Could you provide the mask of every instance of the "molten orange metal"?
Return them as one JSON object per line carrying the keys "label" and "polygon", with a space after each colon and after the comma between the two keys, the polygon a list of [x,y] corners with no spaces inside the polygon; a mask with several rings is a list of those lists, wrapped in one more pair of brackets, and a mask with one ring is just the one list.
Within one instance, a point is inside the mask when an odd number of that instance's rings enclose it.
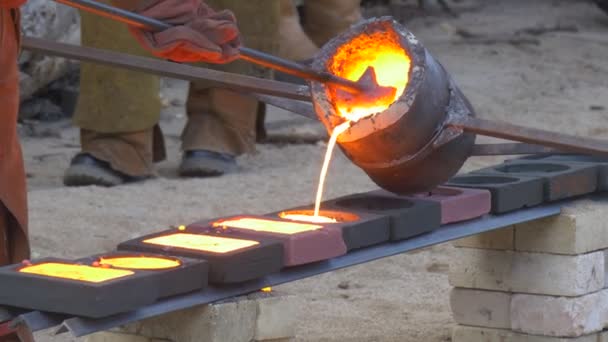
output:
{"label": "molten orange metal", "polygon": [[54,262],[48,262],[24,267],[19,270],[19,272],[57,278],[76,280],[86,282],[97,283],[129,276],[135,273],[131,271],[108,268],[95,267],[84,265],[69,264]]}
{"label": "molten orange metal", "polygon": [[249,240],[239,239],[206,235],[182,233],[176,233],[174,234],[166,235],[145,240],[142,242],[149,244],[174,247],[217,253],[226,253],[253,246],[258,245],[260,242]]}
{"label": "molten orange metal", "polygon": [[100,265],[109,265],[117,268],[147,270],[158,270],[178,267],[182,264],[177,260],[158,257],[136,256],[131,257],[117,257],[101,258],[99,262]]}
{"label": "molten orange metal", "polygon": [[396,88],[396,93],[392,97],[369,98],[347,97],[339,96],[339,92],[333,91],[330,97],[336,108],[339,115],[350,121],[357,121],[365,117],[381,112],[386,109],[403,94],[408,82],[411,59],[401,45],[399,36],[392,30],[388,30],[362,34],[339,47],[328,63],[329,72],[353,81],[359,80],[369,67],[373,67],[379,85],[392,87]]}
{"label": "molten orange metal", "polygon": [[329,141],[324,159],[323,165],[321,171],[315,202],[314,217],[317,218],[319,217],[320,206],[322,199],[323,192],[325,180],[331,159],[333,151],[337,141],[338,136],[347,130],[350,126],[351,121],[347,121],[335,127],[333,131]]}
{"label": "molten orange metal", "polygon": [[302,214],[287,214],[281,213],[279,216],[284,219],[290,220],[293,221],[297,221],[315,223],[335,223],[338,221],[337,220],[330,217],[322,216],[320,215],[318,216]]}
{"label": "molten orange metal", "polygon": [[244,217],[242,218],[237,218],[230,220],[216,222],[212,225],[215,227],[228,227],[275,233],[291,235],[323,228],[323,227],[319,225],[282,221],[278,221],[255,218]]}

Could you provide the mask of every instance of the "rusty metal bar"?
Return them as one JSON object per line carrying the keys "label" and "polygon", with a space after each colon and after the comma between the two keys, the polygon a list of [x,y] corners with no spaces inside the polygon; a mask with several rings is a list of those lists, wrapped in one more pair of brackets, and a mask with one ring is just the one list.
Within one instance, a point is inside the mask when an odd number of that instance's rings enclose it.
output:
{"label": "rusty metal bar", "polygon": [[314,120],[318,120],[318,118],[311,103],[286,99],[278,97],[259,94],[250,94],[260,101],[265,103],[291,112]]}
{"label": "rusty metal bar", "polygon": [[522,143],[497,143],[493,144],[474,144],[471,156],[484,156],[507,155],[516,155],[535,154],[556,152],[557,151],[553,148],[537,145]]}
{"label": "rusty metal bar", "polygon": [[494,120],[490,120],[467,116],[449,119],[445,124],[453,127],[460,128],[466,131],[478,134],[520,142],[550,147],[561,151],[582,153],[603,156],[608,156],[608,142],[602,140],[580,137],[528,127],[520,126],[504,122]]}
{"label": "rusty metal bar", "polygon": [[[318,72],[307,66],[288,60],[267,54],[250,48],[243,47],[239,49],[240,53],[240,58],[249,62],[283,72],[300,78],[314,80],[325,83],[332,83],[348,90],[362,91],[366,90],[363,86],[357,83],[326,72]],[[140,28],[156,31],[160,31],[173,27],[170,24],[125,10],[92,0],[54,0],[65,5],[77,8],[85,11]]]}
{"label": "rusty metal bar", "polygon": [[310,92],[308,87],[304,86],[224,72],[150,58],[136,56],[105,50],[54,42],[32,37],[24,37],[22,43],[23,48],[29,50],[59,57],[103,64],[110,66],[151,73],[163,76],[191,81],[197,81],[204,80],[219,88],[224,88],[247,93],[259,93],[303,101],[310,101]]}

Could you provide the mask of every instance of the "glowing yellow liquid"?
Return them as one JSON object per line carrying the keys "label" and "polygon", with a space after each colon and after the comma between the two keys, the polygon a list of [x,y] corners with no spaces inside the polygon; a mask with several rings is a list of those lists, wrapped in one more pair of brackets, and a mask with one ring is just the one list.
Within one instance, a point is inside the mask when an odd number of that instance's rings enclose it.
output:
{"label": "glowing yellow liquid", "polygon": [[82,281],[84,282],[99,283],[128,276],[135,273],[131,271],[107,268],[95,267],[84,265],[69,264],[50,262],[25,267],[20,269],[19,272],[44,276]]}
{"label": "glowing yellow liquid", "polygon": [[164,269],[177,267],[181,266],[179,261],[165,258],[149,257],[139,257],[135,256],[133,257],[113,257],[105,259],[103,258],[98,262],[102,265],[108,265],[119,268],[134,269],[145,270]]}
{"label": "glowing yellow liquid", "polygon": [[224,253],[231,252],[236,250],[253,246],[259,244],[259,242],[250,240],[239,239],[223,237],[204,235],[181,233],[177,233],[175,234],[167,235],[149,239],[143,241],[144,243],[164,246],[168,246],[217,253]]}
{"label": "glowing yellow liquid", "polygon": [[315,223],[334,223],[338,221],[334,219],[329,217],[323,216],[315,216],[300,214],[287,214],[285,215],[281,215],[280,217],[288,220],[297,221],[301,221]]}
{"label": "glowing yellow liquid", "polygon": [[320,217],[319,213],[320,209],[320,205],[322,200],[324,185],[330,161],[331,161],[332,153],[336,145],[338,136],[344,132],[349,128],[351,123],[350,121],[347,121],[335,127],[331,135],[327,148],[320,176],[316,197],[315,202],[314,217]]}
{"label": "glowing yellow liquid", "polygon": [[254,218],[243,217],[225,221],[217,222],[213,224],[216,227],[228,227],[253,230],[256,231],[269,232],[290,235],[323,228],[322,226],[313,224],[291,222],[285,221],[277,221]]}

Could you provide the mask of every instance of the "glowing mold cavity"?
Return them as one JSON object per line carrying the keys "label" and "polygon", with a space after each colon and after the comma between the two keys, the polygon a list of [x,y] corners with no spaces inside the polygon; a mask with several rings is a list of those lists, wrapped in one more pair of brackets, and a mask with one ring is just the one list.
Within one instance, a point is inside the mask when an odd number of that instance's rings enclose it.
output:
{"label": "glowing mold cavity", "polygon": [[377,81],[380,86],[392,87],[396,88],[396,92],[392,98],[381,97],[374,101],[366,99],[365,103],[356,102],[356,98],[340,96],[338,92],[330,87],[329,98],[334,105],[338,115],[349,121],[355,122],[361,119],[383,111],[386,109],[402,95],[408,83],[410,70],[411,60],[406,51],[401,45],[398,33],[387,23],[370,32],[364,32],[338,47],[326,64],[329,72],[353,81],[359,80],[370,66],[374,69]]}
{"label": "glowing mold cavity", "polygon": [[294,221],[316,223],[328,223],[351,222],[357,221],[359,218],[357,215],[345,212],[325,210],[321,210],[316,217],[313,210],[291,210],[289,211],[281,212],[278,216],[284,219]]}
{"label": "glowing mold cavity", "polygon": [[113,267],[125,269],[148,270],[157,270],[174,268],[181,266],[181,262],[177,260],[167,258],[143,256],[123,256],[119,257],[112,257],[100,258],[99,263],[101,265],[108,265]]}
{"label": "glowing mold cavity", "polygon": [[320,229],[324,227],[322,226],[314,224],[300,223],[289,221],[282,221],[268,220],[257,218],[251,218],[246,217],[242,218],[236,218],[213,223],[213,227],[226,227],[251,230],[256,231],[274,233],[291,235]]}
{"label": "glowing mold cavity", "polygon": [[19,272],[24,273],[55,278],[67,279],[93,283],[99,283],[129,276],[134,274],[134,272],[126,270],[90,266],[86,265],[71,264],[55,262],[48,262],[39,264],[27,266],[19,269]]}
{"label": "glowing mold cavity", "polygon": [[143,241],[143,243],[163,246],[168,247],[184,248],[185,249],[216,253],[226,253],[254,246],[259,245],[258,241],[231,238],[207,235],[180,233],[172,234],[148,239]]}

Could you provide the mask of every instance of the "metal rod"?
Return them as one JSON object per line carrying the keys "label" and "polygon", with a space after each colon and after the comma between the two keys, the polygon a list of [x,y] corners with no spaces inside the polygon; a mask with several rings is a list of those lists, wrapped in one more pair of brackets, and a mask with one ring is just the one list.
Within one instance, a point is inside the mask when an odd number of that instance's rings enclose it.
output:
{"label": "metal rod", "polygon": [[[249,48],[240,47],[240,58],[255,64],[270,68],[305,79],[326,83],[331,83],[340,87],[346,90],[364,91],[366,90],[363,85],[357,83],[326,72],[318,72],[307,66],[291,61],[284,59]],[[92,0],[54,0],[65,5],[73,7],[131,25],[139,28],[156,31],[161,31],[173,27],[170,24],[109,5]]]}
{"label": "metal rod", "polygon": [[[280,272],[260,279],[245,283],[218,287],[212,286],[206,290],[168,298],[151,305],[130,312],[99,319],[90,319],[78,317],[67,318],[48,313],[33,311],[19,315],[17,319],[27,323],[32,331],[37,331],[57,326],[63,322],[62,326],[57,332],[71,331],[74,336],[78,337],[109,329],[145,319],[176,311],[214,302],[224,299],[255,292],[264,287],[277,285],[301,279],[387,257],[477,234],[560,214],[562,204],[574,201],[567,200],[562,202],[543,205],[537,207],[524,209],[501,215],[488,215],[478,219],[444,226],[432,232],[398,242],[391,242],[351,251],[346,255],[321,262],[295,267],[287,268]],[[588,196],[594,199],[602,195]]]}
{"label": "metal rod", "polygon": [[126,69],[140,71],[183,80],[194,81],[204,80],[209,82],[215,87],[224,88],[247,93],[259,93],[303,101],[311,101],[309,88],[304,86],[224,72],[150,58],[136,56],[105,50],[54,42],[32,37],[24,37],[21,46],[25,49],[50,55],[89,62],[93,62]]}
{"label": "metal rod", "polygon": [[513,155],[534,154],[555,152],[557,151],[553,148],[537,145],[522,143],[496,143],[492,144],[474,144],[471,156],[482,156],[505,155]]}
{"label": "metal rod", "polygon": [[454,119],[450,119],[446,124],[470,132],[488,136],[526,143],[551,147],[561,151],[582,153],[603,156],[608,156],[608,142],[602,140],[580,137],[554,132],[515,125],[499,121],[483,119],[474,117],[459,117]]}

